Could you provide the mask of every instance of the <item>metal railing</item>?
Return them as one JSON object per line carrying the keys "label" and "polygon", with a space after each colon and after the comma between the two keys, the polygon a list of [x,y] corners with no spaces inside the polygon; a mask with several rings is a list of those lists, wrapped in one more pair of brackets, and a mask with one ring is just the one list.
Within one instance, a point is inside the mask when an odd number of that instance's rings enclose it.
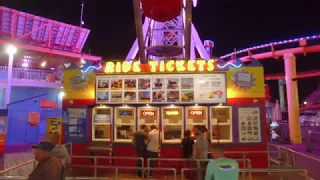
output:
{"label": "metal railing", "polygon": [[307,133],[306,143],[307,145],[307,151],[310,152],[314,152],[318,154],[320,153],[320,132],[317,132],[310,130]]}
{"label": "metal railing", "polygon": [[[54,82],[62,83],[62,78],[63,77],[62,73],[56,72],[58,71],[39,70],[29,69],[17,68],[13,68],[12,73],[12,78],[15,79],[33,81]],[[0,72],[7,72],[7,67],[3,66],[0,66]],[[51,79],[52,75],[54,77],[52,81]]]}
{"label": "metal railing", "polygon": [[[302,175],[299,177],[297,177],[300,179],[296,179],[290,178],[290,180],[308,180],[308,174],[306,170],[302,169],[271,169],[267,168],[269,169],[241,169],[240,168],[239,173],[247,173],[250,175],[248,176],[241,176],[243,177],[238,176],[242,179],[240,180],[252,180],[253,178],[251,174],[254,173],[269,173],[267,174],[274,173],[279,173],[280,177],[279,176],[279,180],[281,179],[282,180],[284,176],[289,176],[290,172],[292,176]],[[185,178],[186,172],[194,171],[198,172],[202,170],[203,169],[195,168],[183,168],[181,171],[181,180],[184,180]],[[299,178],[302,177],[303,177],[303,179]],[[285,173],[285,175],[282,174]],[[270,179],[270,177],[267,178]]]}
{"label": "metal railing", "polygon": [[[297,155],[306,156],[304,157],[312,159],[315,161],[320,162],[318,159],[299,153],[287,148],[283,147],[277,145],[269,144],[269,151],[242,151],[226,152],[226,154],[242,154],[240,159],[236,160],[239,162],[243,162],[244,169],[251,169],[251,161],[248,154],[263,154],[267,153],[270,161],[273,161],[280,166],[281,164],[285,167],[286,173],[288,168],[294,169],[295,168],[301,168],[301,166],[297,164]],[[112,162],[110,166],[98,166],[98,159],[106,159],[114,161],[119,160],[143,161],[143,158],[132,157],[100,156],[70,156],[74,159],[76,158],[93,160],[93,165],[72,165],[71,168],[83,167],[88,168],[94,168],[94,176],[90,179],[97,178],[98,174],[97,169],[114,169],[116,172],[120,169],[128,169],[137,170],[137,167],[114,166]],[[147,167],[144,167],[143,162],[141,169],[148,170],[161,170],[165,170],[169,168],[155,167],[156,168],[150,167],[151,161],[173,161],[184,162],[188,161],[192,162],[196,162],[197,165],[192,167],[200,168],[200,162],[208,160],[191,160],[172,158],[151,158],[147,160]],[[0,176],[8,172],[22,167],[23,166],[33,163],[34,167],[36,163],[33,159],[30,161],[26,162],[2,171],[0,171]],[[247,177],[245,174],[247,171],[250,178],[252,172],[248,170],[245,171],[241,170],[242,178]],[[72,153],[72,143],[68,143],[64,145],[69,147]],[[276,148],[276,151],[270,151],[271,147]],[[276,157],[272,156],[272,154],[276,154]],[[118,171],[113,174],[119,173]],[[320,166],[314,166],[316,168]]]}
{"label": "metal railing", "polygon": [[[309,179],[320,179],[319,166],[320,168],[320,159],[298,152],[283,146],[272,144],[268,144],[268,148],[275,148],[279,153],[279,159],[280,159],[279,163],[285,168],[297,168],[306,169],[308,173],[309,177]],[[284,156],[283,153],[286,152]]]}

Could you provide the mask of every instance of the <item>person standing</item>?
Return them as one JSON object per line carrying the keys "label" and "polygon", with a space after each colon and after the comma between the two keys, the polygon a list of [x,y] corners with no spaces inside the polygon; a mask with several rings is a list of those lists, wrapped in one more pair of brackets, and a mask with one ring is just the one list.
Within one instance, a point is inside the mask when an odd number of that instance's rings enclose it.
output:
{"label": "person standing", "polygon": [[62,163],[59,159],[52,157],[52,153],[51,152],[54,147],[53,143],[47,142],[40,142],[39,144],[32,146],[34,154],[35,160],[39,162],[38,163],[36,167],[31,173],[28,178],[28,180],[64,180],[65,178],[64,168]]}
{"label": "person standing", "polygon": [[[136,131],[133,135],[133,137],[132,142],[135,148],[136,152],[136,156],[139,158],[143,158],[145,157],[147,153],[146,146],[148,143],[148,137],[146,131],[147,131],[147,127],[145,124],[141,124],[138,131]],[[144,162],[139,159],[137,161],[137,166],[139,169],[137,170],[137,174],[140,178],[141,177],[144,175],[142,169],[141,169]]]}
{"label": "person standing", "polygon": [[61,160],[62,164],[65,166],[70,164],[71,163],[71,159],[67,149],[63,144],[60,144],[61,135],[57,132],[53,132],[50,137],[50,142],[55,146],[52,152],[53,157],[55,157]]}
{"label": "person standing", "polygon": [[[148,133],[148,143],[147,148],[148,154],[148,158],[158,158],[158,154],[160,145],[160,135],[159,130],[158,130],[156,125],[151,125],[150,129],[152,130]],[[154,167],[154,166],[156,162],[155,160],[151,160],[150,163],[150,167]],[[152,170],[150,170],[149,173],[149,177],[152,177]]]}
{"label": "person standing", "polygon": [[[192,155],[193,150],[194,140],[192,136],[191,138],[191,130],[186,130],[184,133],[184,137],[181,142],[181,147],[182,157],[186,159],[191,159],[193,154]],[[191,161],[188,161],[184,162],[184,168],[190,168],[191,166]],[[187,178],[191,178],[191,174],[189,171],[187,175]]]}
{"label": "person standing", "polygon": [[[204,131],[205,133],[205,128],[202,127],[204,126],[195,126],[194,128],[194,132],[197,137],[197,139],[194,145],[193,152],[193,159],[200,160],[207,160],[208,158],[208,140],[206,136],[205,138]],[[205,169],[207,165],[207,162],[205,161],[201,161],[200,163],[200,167],[197,168],[201,168],[201,171],[198,172],[198,176],[197,179],[199,180],[203,178],[201,177],[204,177],[202,169]]]}

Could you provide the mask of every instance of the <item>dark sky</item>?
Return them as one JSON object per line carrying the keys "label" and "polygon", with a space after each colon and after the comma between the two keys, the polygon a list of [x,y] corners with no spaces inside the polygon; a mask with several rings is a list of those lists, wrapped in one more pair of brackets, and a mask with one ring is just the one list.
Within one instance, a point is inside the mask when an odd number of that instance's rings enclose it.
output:
{"label": "dark sky", "polygon": [[[202,39],[209,39],[215,42],[214,55],[219,56],[231,52],[235,48],[240,49],[270,42],[309,35],[320,34],[320,0],[199,0],[198,7],[193,10],[193,21]],[[91,29],[91,33],[88,39],[85,50],[91,49],[91,53],[102,56],[106,59],[124,59],[128,52],[135,38],[135,28],[133,16],[133,11],[132,0],[85,0],[84,27]],[[60,21],[75,25],[79,25],[80,20],[80,0],[0,0],[0,5]],[[319,55],[306,55],[308,57],[298,56],[297,61],[297,72],[305,71],[315,69],[320,69]],[[318,86],[319,78],[311,78],[307,79],[299,79],[299,96],[301,102]],[[283,60],[263,60],[266,74],[277,73],[282,73],[284,69]],[[273,99],[278,99],[278,89],[276,81],[267,82],[271,87]]]}

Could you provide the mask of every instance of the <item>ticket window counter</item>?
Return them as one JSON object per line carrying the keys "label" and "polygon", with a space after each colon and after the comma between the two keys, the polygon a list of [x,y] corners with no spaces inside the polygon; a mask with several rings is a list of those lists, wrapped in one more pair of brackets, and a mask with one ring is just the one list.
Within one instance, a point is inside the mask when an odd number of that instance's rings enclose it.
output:
{"label": "ticket window counter", "polygon": [[203,125],[207,127],[208,129],[208,108],[204,106],[189,106],[191,107],[186,107],[186,130],[192,130],[195,125]]}
{"label": "ticket window counter", "polygon": [[174,143],[172,144],[180,143],[183,136],[183,120],[184,118],[183,107],[171,106],[169,107],[163,107],[162,110],[162,137],[163,143]]}
{"label": "ticket window counter", "polygon": [[113,109],[110,107],[105,107],[101,106],[103,107],[96,107],[92,109],[92,141],[103,141],[110,142],[112,138],[112,125]]}
{"label": "ticket window counter", "polygon": [[[112,107],[100,106],[98,107],[94,107],[92,110],[92,141],[90,145],[90,146],[85,150],[89,152],[91,156],[93,156],[98,155],[95,153],[103,153],[111,156],[112,154],[112,150],[111,146],[112,140],[112,127],[113,109]],[[93,164],[93,159],[92,162]]]}
{"label": "ticket window counter", "polygon": [[114,127],[114,142],[127,142],[127,143],[132,141],[133,133],[135,132],[136,128],[135,121],[136,123],[136,110],[134,107],[122,106],[121,107],[117,107],[115,108]]}
{"label": "ticket window counter", "polygon": [[223,143],[229,143],[233,142],[232,133],[232,107],[228,106],[211,106],[210,109],[210,127],[211,139],[213,143],[218,143],[216,142]]}
{"label": "ticket window counter", "polygon": [[140,125],[143,124],[147,125],[147,126],[149,130],[151,129],[150,126],[152,125],[156,125],[158,129],[159,127],[159,108],[155,107],[148,106],[144,107],[139,107],[138,110],[138,125],[137,129],[139,129]]}

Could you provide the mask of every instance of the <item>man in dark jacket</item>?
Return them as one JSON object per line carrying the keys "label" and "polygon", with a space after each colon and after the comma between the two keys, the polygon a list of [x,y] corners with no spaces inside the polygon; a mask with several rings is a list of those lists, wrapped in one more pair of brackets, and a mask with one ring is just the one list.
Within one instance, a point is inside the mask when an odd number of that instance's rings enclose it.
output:
{"label": "man in dark jacket", "polygon": [[35,160],[39,162],[38,163],[36,167],[30,175],[29,174],[28,180],[63,180],[65,179],[64,174],[64,169],[61,161],[53,157],[51,152],[54,147],[53,143],[47,142],[40,142],[39,144],[32,146],[32,147],[34,151]]}
{"label": "man in dark jacket", "polygon": [[[146,131],[147,133],[147,127],[145,124],[141,124],[138,131],[136,131],[133,135],[133,137],[132,142],[135,147],[136,152],[136,156],[140,158],[144,158],[146,156],[147,152],[146,147],[148,143],[148,137]],[[138,161],[137,159],[137,167],[140,168],[142,167],[142,163],[145,163],[139,159]],[[140,169],[138,169],[137,174],[140,177],[142,177],[142,170]]]}

